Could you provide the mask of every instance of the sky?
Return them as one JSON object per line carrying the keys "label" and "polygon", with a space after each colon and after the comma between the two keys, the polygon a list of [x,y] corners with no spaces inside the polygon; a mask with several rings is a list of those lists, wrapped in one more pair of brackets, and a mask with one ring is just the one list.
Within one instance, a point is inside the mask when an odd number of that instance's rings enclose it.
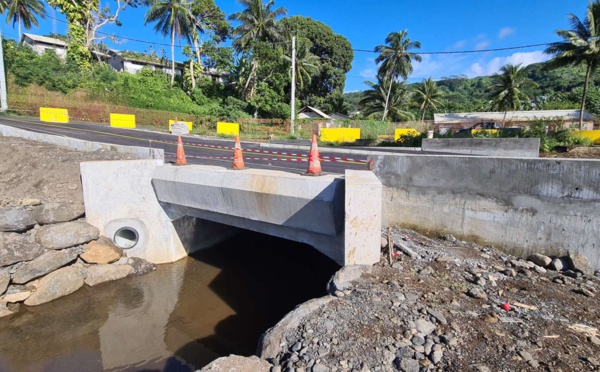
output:
{"label": "sky", "polygon": [[[373,51],[375,46],[383,44],[387,35],[391,32],[407,30],[409,38],[422,44],[421,52],[453,52],[516,47],[560,41],[554,31],[569,28],[567,14],[573,13],[583,20],[587,4],[584,0],[275,0],[275,6],[287,9],[288,16],[299,15],[312,18],[330,26],[334,32],[347,38],[354,49]],[[413,64],[413,72],[408,82],[417,82],[430,77],[437,80],[443,77],[464,74],[470,77],[485,76],[495,73],[506,63],[526,65],[547,60],[551,57],[543,53],[544,45],[512,50],[450,54],[422,54],[422,62]],[[170,59],[170,40],[155,33],[151,24],[144,26],[144,15],[148,8],[128,8],[120,14],[121,27],[110,25],[101,30],[106,33],[152,42],[146,43],[122,40],[117,44],[105,39],[110,48],[143,51],[164,49]],[[375,53],[355,51],[353,65],[347,76],[345,92],[366,90],[365,80],[374,80],[377,69]],[[26,32],[44,35],[51,33],[66,33],[66,23],[48,18],[40,21],[40,27]],[[216,4],[228,15],[243,9],[235,0],[215,0]],[[2,31],[5,37],[17,38],[17,28],[6,24],[4,15],[1,24]],[[64,16],[59,12],[47,7],[49,15],[64,21]],[[184,59],[180,48],[176,47],[176,60],[180,61]],[[116,1],[101,0],[103,5],[115,7]]]}

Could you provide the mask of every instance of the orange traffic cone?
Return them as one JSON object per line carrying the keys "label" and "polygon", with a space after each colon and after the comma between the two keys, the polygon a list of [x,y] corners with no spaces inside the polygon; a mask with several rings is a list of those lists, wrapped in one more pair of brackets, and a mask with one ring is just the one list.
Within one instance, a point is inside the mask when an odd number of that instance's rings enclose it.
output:
{"label": "orange traffic cone", "polygon": [[242,170],[245,168],[244,163],[242,151],[240,142],[239,135],[235,137],[234,158],[233,160],[232,169],[237,170]]}
{"label": "orange traffic cone", "polygon": [[183,146],[182,140],[180,136],[178,136],[178,142],[176,156],[176,165],[185,165],[187,164]]}
{"label": "orange traffic cone", "polygon": [[306,174],[316,176],[321,175],[322,172],[317,144],[317,138],[316,134],[313,134],[312,139],[311,147],[308,162],[308,168]]}

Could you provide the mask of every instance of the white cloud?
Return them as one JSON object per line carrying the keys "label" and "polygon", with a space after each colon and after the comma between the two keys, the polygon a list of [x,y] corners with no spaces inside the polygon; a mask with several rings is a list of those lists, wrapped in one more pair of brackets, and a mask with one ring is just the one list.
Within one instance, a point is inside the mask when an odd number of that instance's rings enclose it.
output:
{"label": "white cloud", "polygon": [[366,69],[359,72],[360,76],[366,78],[375,78],[376,76],[376,71],[373,69]]}
{"label": "white cloud", "polygon": [[518,52],[506,57],[496,57],[487,62],[483,61],[473,63],[470,67],[468,74],[470,77],[491,75],[499,71],[501,67],[507,64],[522,64],[523,67],[534,63],[546,61],[552,57],[540,51],[535,51],[531,52]]}
{"label": "white cloud", "polygon": [[498,38],[501,39],[502,39],[512,34],[517,30],[513,29],[515,28],[505,27],[499,31]]}
{"label": "white cloud", "polygon": [[413,72],[411,76],[413,78],[427,78],[436,74],[440,69],[443,65],[438,61],[432,59],[431,55],[422,55],[422,62],[413,62]]}
{"label": "white cloud", "polygon": [[480,50],[484,49],[490,45],[490,42],[486,40],[487,41],[483,41],[476,44],[475,47],[476,50]]}
{"label": "white cloud", "polygon": [[449,50],[459,50],[465,47],[466,43],[466,40],[462,40],[457,42],[449,48],[451,49]]}

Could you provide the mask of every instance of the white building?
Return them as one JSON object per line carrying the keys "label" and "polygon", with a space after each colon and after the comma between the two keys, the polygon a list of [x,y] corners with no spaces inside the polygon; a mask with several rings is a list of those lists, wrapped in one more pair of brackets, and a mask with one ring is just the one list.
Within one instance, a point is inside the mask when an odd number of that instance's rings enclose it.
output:
{"label": "white building", "polygon": [[24,33],[21,38],[20,43],[22,45],[27,45],[31,47],[36,53],[40,55],[44,54],[46,50],[52,50],[60,57],[64,59],[66,58],[67,51],[66,49],[68,44],[64,41],[59,39],[43,36],[36,35],[32,34]]}
{"label": "white building", "polygon": [[[119,72],[125,72],[133,74],[138,73],[142,68],[147,67],[153,69],[160,69],[167,73],[171,74],[171,62],[169,61],[165,62],[144,60],[139,58],[123,56],[119,51],[111,50],[108,53],[110,57],[107,62],[113,69]],[[175,62],[175,75],[181,75],[183,70],[183,64]]]}
{"label": "white building", "polygon": [[[578,125],[579,122],[580,110],[534,110],[530,111],[488,112],[456,113],[434,114],[434,119],[435,125],[441,128],[455,128],[467,127],[480,122],[496,122],[501,123],[505,122],[507,126],[522,126],[536,120],[553,120],[558,119],[568,125]],[[583,114],[584,125],[587,127],[593,127],[594,116],[585,111]]]}

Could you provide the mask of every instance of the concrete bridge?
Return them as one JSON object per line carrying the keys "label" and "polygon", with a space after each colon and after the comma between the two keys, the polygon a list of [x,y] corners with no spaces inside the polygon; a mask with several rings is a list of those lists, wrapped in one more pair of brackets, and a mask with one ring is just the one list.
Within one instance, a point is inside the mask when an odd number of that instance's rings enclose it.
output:
{"label": "concrete bridge", "polygon": [[382,184],[371,171],[346,170],[344,175],[328,175],[312,177],[286,172],[250,169],[236,172],[222,167],[194,165],[181,167],[163,164],[162,160],[130,160],[132,161],[88,162],[81,164],[81,171],[87,220],[127,252],[128,256],[141,257],[155,263],[173,262],[197,250],[212,246],[245,229],[309,244],[341,265],[372,264],[379,261],[380,243]]}

